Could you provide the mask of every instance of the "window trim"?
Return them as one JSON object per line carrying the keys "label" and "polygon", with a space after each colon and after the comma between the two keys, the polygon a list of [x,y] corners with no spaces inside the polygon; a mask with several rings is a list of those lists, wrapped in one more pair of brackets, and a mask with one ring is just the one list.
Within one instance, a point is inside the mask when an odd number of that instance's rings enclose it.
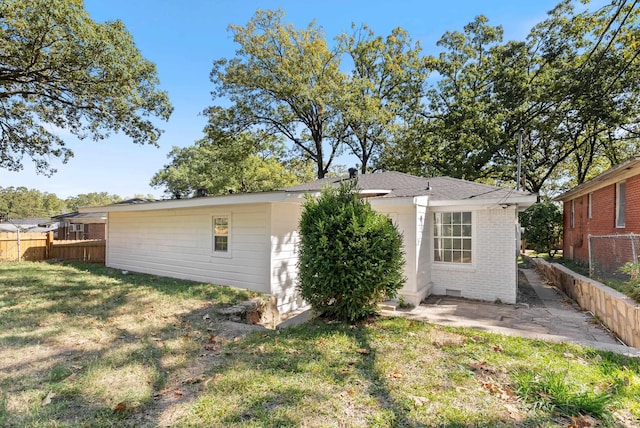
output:
{"label": "window trim", "polygon": [[[211,251],[214,256],[219,257],[232,258],[232,219],[231,214],[227,213],[221,214],[214,214],[211,219]],[[227,234],[216,234],[215,229],[215,225],[216,219],[227,219]],[[215,240],[216,236],[227,236],[227,247],[226,251],[216,250],[215,245]]]}
{"label": "window trim", "polygon": [[[457,211],[441,210],[432,212],[432,231],[431,235],[432,261],[435,265],[443,267],[445,266],[467,268],[475,266],[476,255],[475,242],[475,232],[476,228],[475,223],[475,216],[473,211],[469,210],[463,211],[464,210]],[[458,213],[462,214],[469,213],[471,217],[470,223],[471,229],[471,233],[469,237],[462,235],[456,238],[464,239],[471,239],[471,246],[470,250],[463,250],[469,252],[471,257],[471,262],[436,260],[436,239],[441,238],[447,238],[447,236],[436,236],[436,215],[446,213],[453,214]],[[449,238],[455,238],[453,234]],[[464,223],[459,224],[464,226]]]}
{"label": "window trim", "polygon": [[[626,180],[616,183],[615,192],[615,228],[625,228],[626,220]],[[622,194],[622,205],[621,202],[621,192]]]}
{"label": "window trim", "polygon": [[593,217],[593,193],[591,192],[589,193],[588,194],[588,219],[592,219]]}

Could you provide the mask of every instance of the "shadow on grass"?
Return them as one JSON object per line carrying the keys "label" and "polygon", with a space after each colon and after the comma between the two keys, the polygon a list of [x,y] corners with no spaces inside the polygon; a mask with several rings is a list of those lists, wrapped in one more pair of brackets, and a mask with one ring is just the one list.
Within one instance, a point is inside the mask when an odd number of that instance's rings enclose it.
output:
{"label": "shadow on grass", "polygon": [[[96,426],[112,425],[157,426],[164,408],[157,408],[169,381],[176,383],[176,377],[187,376],[197,361],[208,336],[210,324],[202,320],[203,309],[212,305],[233,303],[257,294],[243,290],[140,274],[127,274],[95,264],[65,263],[0,263],[0,426],[38,426],[52,424]],[[146,328],[135,321],[147,322],[146,317],[155,317]],[[121,410],[113,411],[118,402],[126,403]],[[173,400],[182,391],[171,391]],[[184,402],[195,398],[185,394]]]}

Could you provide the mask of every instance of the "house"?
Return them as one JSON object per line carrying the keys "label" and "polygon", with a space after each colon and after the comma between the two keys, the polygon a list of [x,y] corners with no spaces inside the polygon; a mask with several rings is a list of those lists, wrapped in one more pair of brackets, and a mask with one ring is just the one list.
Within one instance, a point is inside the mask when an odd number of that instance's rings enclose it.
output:
{"label": "house", "polygon": [[[326,178],[280,191],[170,200],[140,204],[123,204],[81,209],[81,212],[107,212],[107,266],[127,270],[240,287],[274,295],[282,312],[297,308],[302,303],[296,291],[298,226],[306,194],[317,195],[324,186],[336,186],[346,178]],[[361,197],[366,197],[374,209],[389,216],[404,236],[405,268],[406,282],[400,293],[407,302],[417,304],[429,294],[450,295],[509,303],[515,302],[517,287],[516,257],[518,246],[517,212],[536,202],[533,194],[445,177],[423,178],[396,172],[385,172],[358,176]]]}
{"label": "house", "polygon": [[73,212],[51,217],[58,223],[55,238],[59,240],[73,240],[100,239],[104,240],[106,237],[106,220],[107,216],[105,212],[99,212],[85,213]]}
{"label": "house", "polygon": [[47,219],[37,218],[25,218],[23,219],[13,219],[4,221],[0,221],[0,232],[21,232],[38,233],[40,232],[44,233],[57,229],[57,222]]}
{"label": "house", "polygon": [[619,266],[632,259],[640,254],[640,241],[635,244],[628,238],[630,234],[640,234],[640,155],[636,155],[628,160],[575,187],[556,198],[563,202],[563,257],[588,265],[591,251],[593,257],[597,259],[604,271],[614,273]]}
{"label": "house", "polygon": [[[106,222],[107,216],[106,212],[76,212],[62,214],[51,218],[57,221],[58,226],[55,236],[56,240],[102,240],[106,239]],[[116,205],[122,204],[127,205],[154,202],[158,200],[143,198],[133,198],[116,203]]]}

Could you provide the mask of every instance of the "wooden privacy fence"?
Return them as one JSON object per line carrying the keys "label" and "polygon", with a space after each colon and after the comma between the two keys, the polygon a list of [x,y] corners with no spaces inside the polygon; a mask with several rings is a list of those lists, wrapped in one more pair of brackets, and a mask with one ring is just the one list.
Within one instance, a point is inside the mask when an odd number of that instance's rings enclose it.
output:
{"label": "wooden privacy fence", "polygon": [[26,260],[33,261],[54,259],[72,261],[87,261],[101,263],[105,263],[105,240],[53,240],[53,231],[46,234],[42,233],[16,233],[0,232],[0,260],[14,261],[21,260]]}

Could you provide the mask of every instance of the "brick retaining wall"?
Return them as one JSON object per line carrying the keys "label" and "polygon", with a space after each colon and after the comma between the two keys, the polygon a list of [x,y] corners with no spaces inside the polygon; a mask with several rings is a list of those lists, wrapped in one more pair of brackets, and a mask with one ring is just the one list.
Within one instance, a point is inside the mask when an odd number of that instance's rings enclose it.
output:
{"label": "brick retaining wall", "polygon": [[581,308],[590,311],[629,346],[640,348],[640,305],[632,299],[617,291],[603,284],[576,273],[562,265],[555,263],[550,263],[540,258],[527,258],[547,280],[560,289],[579,304]]}

